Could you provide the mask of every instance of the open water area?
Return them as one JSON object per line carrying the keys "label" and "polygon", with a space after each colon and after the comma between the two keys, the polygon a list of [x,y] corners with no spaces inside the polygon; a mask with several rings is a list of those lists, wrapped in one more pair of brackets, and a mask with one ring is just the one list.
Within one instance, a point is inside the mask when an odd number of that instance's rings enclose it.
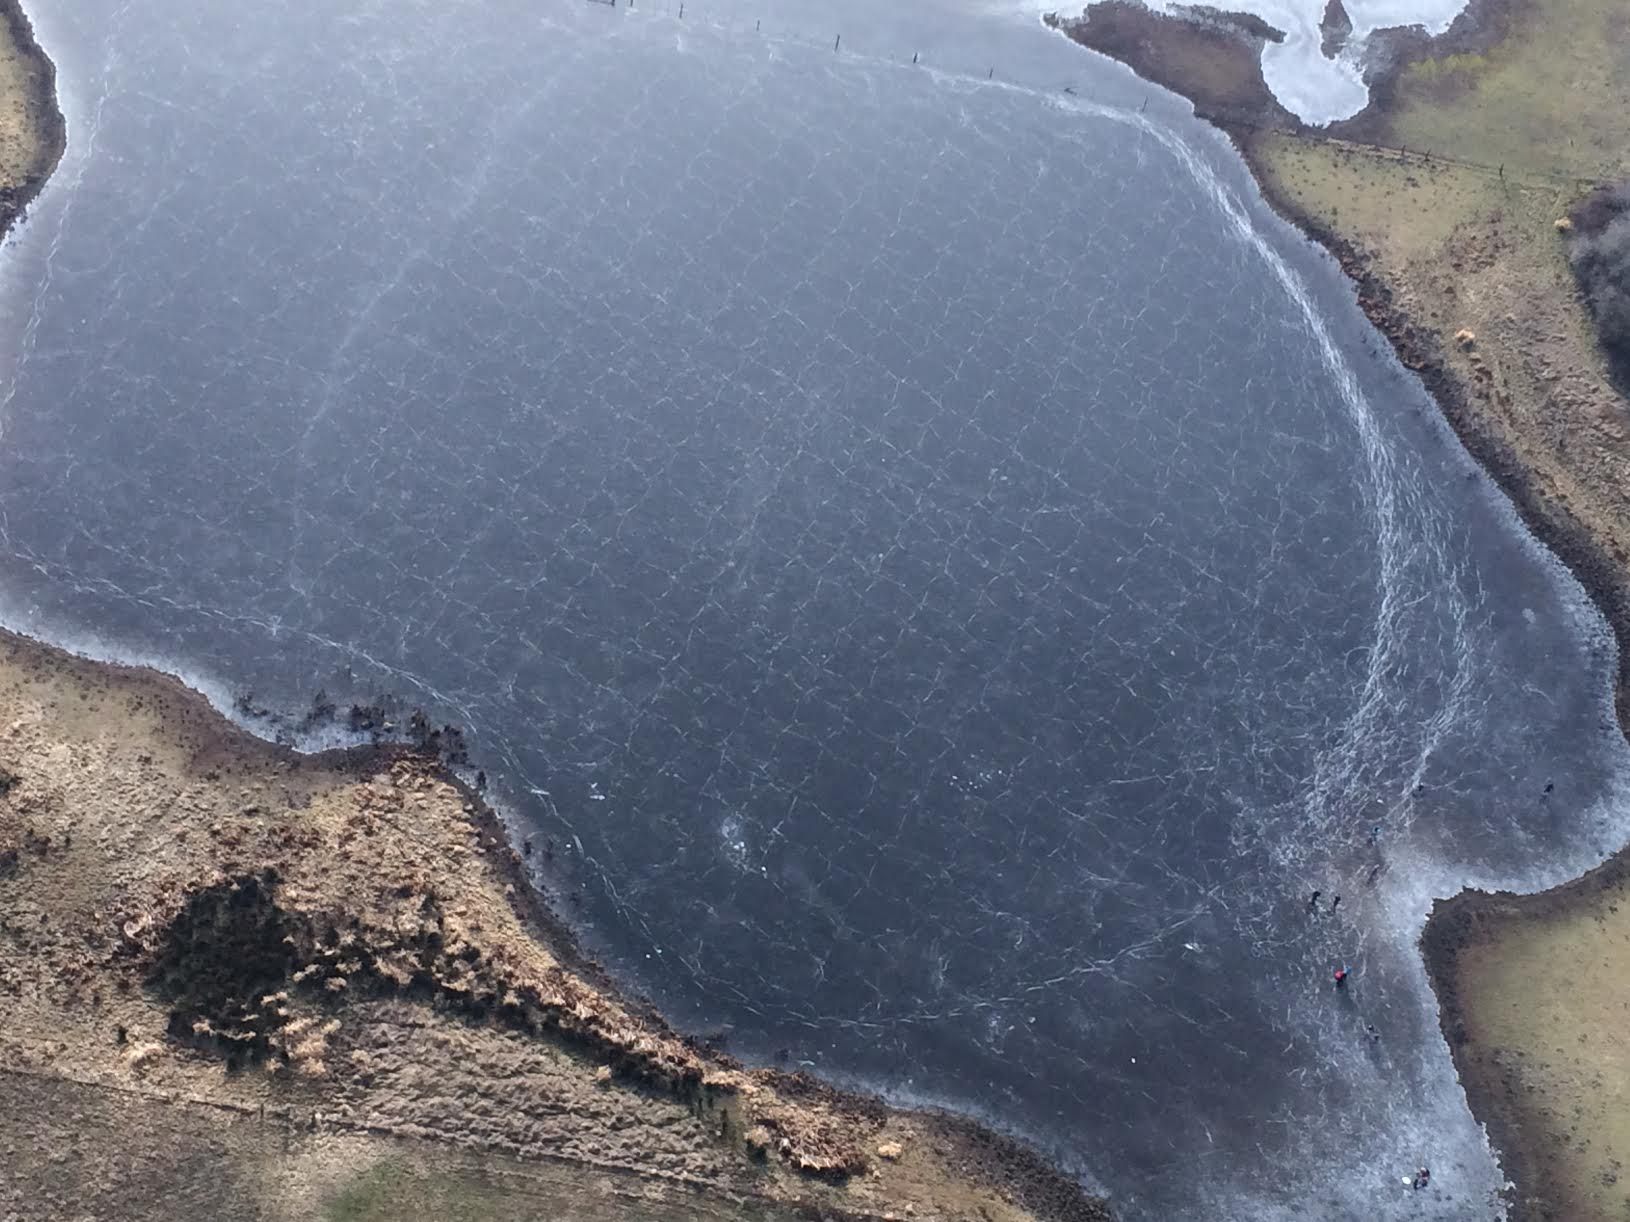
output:
{"label": "open water area", "polygon": [[[7,624],[99,655],[159,663],[229,705],[239,692],[297,715],[320,687],[341,702],[389,693],[459,725],[553,897],[604,961],[687,1030],[724,1034],[737,1054],[976,1114],[1038,1143],[1135,1219],[1494,1217],[1500,1170],[1459,1089],[1415,943],[1431,900],[1470,885],[1535,888],[1581,873],[1626,840],[1626,752],[1610,708],[1611,639],[1574,582],[1531,539],[1360,314],[1339,269],[1265,210],[1233,152],[1175,100],[1045,31],[1024,8],[975,3],[615,5],[504,0],[245,6],[221,0],[80,0],[31,14],[59,69],[71,149],[0,264],[0,593]],[[1408,1193],[1399,1179],[1426,1163],[1433,1187]]]}

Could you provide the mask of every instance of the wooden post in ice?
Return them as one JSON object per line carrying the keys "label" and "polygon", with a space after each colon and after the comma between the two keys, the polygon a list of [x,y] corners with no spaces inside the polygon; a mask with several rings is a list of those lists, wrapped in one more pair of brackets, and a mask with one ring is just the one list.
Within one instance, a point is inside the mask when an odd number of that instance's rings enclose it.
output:
{"label": "wooden post in ice", "polygon": [[834,44],[834,53],[838,51],[841,40],[841,34],[836,36]]}

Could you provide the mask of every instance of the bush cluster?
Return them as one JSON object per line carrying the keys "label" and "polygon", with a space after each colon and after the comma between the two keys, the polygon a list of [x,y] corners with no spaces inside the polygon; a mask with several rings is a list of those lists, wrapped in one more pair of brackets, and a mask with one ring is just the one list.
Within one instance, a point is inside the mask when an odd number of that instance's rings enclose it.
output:
{"label": "bush cluster", "polygon": [[1630,180],[1596,190],[1573,211],[1569,262],[1596,324],[1602,344],[1621,388],[1630,387]]}

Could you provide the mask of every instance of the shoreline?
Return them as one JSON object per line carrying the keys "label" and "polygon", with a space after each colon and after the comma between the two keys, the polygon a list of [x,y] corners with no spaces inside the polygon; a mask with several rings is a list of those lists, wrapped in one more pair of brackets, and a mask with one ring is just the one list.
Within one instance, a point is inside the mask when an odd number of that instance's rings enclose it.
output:
{"label": "shoreline", "polygon": [[[181,1101],[237,1115],[274,1116],[287,1134],[438,1143],[516,1168],[548,1161],[585,1191],[607,1173],[676,1208],[697,1193],[729,1217],[810,1216],[839,1219],[992,1217],[1007,1222],[1108,1222],[1110,1210],[1028,1146],[949,1111],[899,1108],[792,1071],[753,1067],[669,1027],[647,1002],[622,991],[533,887],[498,815],[434,753],[405,744],[365,745],[304,754],[241,729],[178,679],[149,669],[87,659],[13,632],[0,636],[0,833],[0,1082],[126,1095],[158,1110]],[[547,1078],[546,1089],[511,1077],[518,1056]],[[432,1042],[402,1053],[402,1030],[426,1032]],[[18,1185],[44,1167],[14,1166]],[[439,1084],[427,1100],[415,1079]]]}
{"label": "shoreline", "polygon": [[[1371,269],[1371,260],[1356,246],[1276,193],[1264,188],[1263,195],[1275,212],[1334,257],[1358,291],[1358,302],[1369,322],[1388,340],[1401,363],[1419,378],[1468,453],[1509,499],[1522,522],[1538,542],[1558,558],[1578,582],[1605,621],[1614,638],[1618,655],[1613,697],[1621,733],[1630,741],[1630,577],[1585,527],[1547,497],[1533,472],[1518,460],[1513,449],[1471,410],[1466,390],[1430,334],[1403,309],[1395,305],[1393,288]],[[1234,142],[1255,176],[1264,174],[1260,158],[1246,145]],[[1630,844],[1620,853],[1630,854]]]}
{"label": "shoreline", "polygon": [[[1617,656],[1612,695],[1619,731],[1630,742],[1630,588],[1624,573],[1585,527],[1548,499],[1533,471],[1469,406],[1464,388],[1414,319],[1393,304],[1390,286],[1370,270],[1366,257],[1350,243],[1265,188],[1262,195],[1276,212],[1335,258],[1358,290],[1360,305],[1369,321],[1390,342],[1398,359],[1420,379],[1466,451],[1511,502],[1524,527],[1567,568],[1604,619],[1615,641]],[[1588,903],[1609,879],[1630,878],[1630,843],[1585,874],[1546,890],[1524,894],[1467,887],[1452,897],[1435,901],[1417,941],[1439,1006],[1439,1024],[1475,1119],[1486,1127],[1506,1173],[1518,1191],[1547,1204],[1559,1196],[1545,1158],[1530,1137],[1531,1124],[1514,1105],[1499,1077],[1466,1060],[1463,1051],[1467,1004],[1455,976],[1460,952],[1478,936],[1480,924],[1487,916],[1533,920]],[[1263,181],[1260,164],[1247,146],[1234,142],[1260,185]],[[1514,1222],[1550,1213],[1529,1214],[1521,1204],[1511,1215]]]}
{"label": "shoreline", "polygon": [[26,92],[21,100],[24,119],[36,137],[34,154],[15,180],[0,187],[0,239],[7,235],[47,183],[65,153],[67,140],[66,121],[57,101],[55,64],[37,43],[32,24],[22,6],[22,0],[0,0],[0,20],[17,59],[27,66]]}
{"label": "shoreline", "polygon": [[1440,1025],[1477,1119],[1486,1127],[1518,1196],[1512,1202],[1514,1220],[1566,1218],[1558,1203],[1568,1196],[1536,1131],[1538,1127],[1518,1098],[1508,1057],[1472,1058],[1474,1008],[1467,998],[1461,972],[1464,954],[1490,942],[1500,928],[1513,924],[1536,924],[1560,917],[1565,919],[1630,885],[1630,850],[1628,846],[1585,874],[1545,891],[1524,894],[1467,889],[1450,899],[1437,901],[1421,935],[1419,946],[1440,1005]]}
{"label": "shoreline", "polygon": [[[1614,697],[1621,731],[1630,742],[1630,572],[1604,549],[1584,525],[1572,519],[1537,486],[1535,474],[1517,459],[1511,447],[1469,411],[1466,390],[1429,330],[1394,303],[1394,288],[1373,271],[1370,258],[1354,243],[1300,207],[1276,185],[1256,138],[1263,131],[1355,141],[1378,134],[1385,122],[1386,98],[1392,96],[1399,71],[1413,62],[1484,46],[1489,25],[1503,30],[1515,8],[1532,0],[1470,0],[1447,32],[1434,38],[1411,26],[1376,31],[1386,47],[1386,67],[1366,77],[1372,100],[1360,113],[1322,129],[1312,129],[1284,110],[1262,82],[1262,98],[1250,118],[1232,118],[1153,76],[1146,77],[1195,103],[1196,113],[1226,135],[1247,166],[1265,202],[1292,227],[1329,253],[1356,287],[1358,304],[1374,327],[1389,340],[1400,362],[1419,377],[1470,455],[1510,499],[1527,529],[1568,568],[1603,616],[1615,638],[1619,655]],[[1145,55],[1159,56],[1149,38],[1175,26],[1215,29],[1255,54],[1261,43],[1235,28],[1165,16],[1142,7],[1141,0],[1100,0],[1090,8],[1140,9],[1143,15],[1139,36]],[[1081,36],[1053,13],[1043,21],[1069,39],[1125,64],[1143,77],[1145,67],[1155,71],[1154,59],[1133,62]]]}
{"label": "shoreline", "polygon": [[[1448,56],[1479,58],[1511,36],[1537,0],[1471,0],[1444,33],[1430,37],[1418,26],[1375,31],[1366,79],[1371,99],[1359,114],[1317,130],[1287,113],[1261,80],[1261,40],[1235,31],[1231,39],[1236,77],[1220,89],[1205,79],[1198,90],[1180,76],[1186,60],[1216,36],[1187,18],[1154,13],[1136,1],[1112,0],[1110,5],[1091,4],[1082,22],[1046,17],[1049,27],[1184,97],[1228,138],[1246,164],[1264,199],[1279,216],[1331,255],[1354,285],[1360,309],[1391,345],[1399,361],[1418,376],[1468,453],[1511,502],[1527,530],[1569,570],[1603,617],[1618,648],[1612,696],[1620,733],[1630,740],[1630,559],[1577,515],[1543,472],[1524,462],[1515,444],[1480,407],[1475,368],[1471,380],[1440,332],[1400,301],[1400,275],[1389,276],[1378,257],[1301,203],[1282,183],[1269,140],[1367,147],[1417,169],[1433,165],[1433,153],[1398,144],[1393,125],[1405,75],[1414,67]],[[1420,950],[1439,1006],[1439,1023],[1474,1117],[1485,1126],[1514,1189],[1512,1219],[1573,1217],[1561,1205],[1576,1193],[1551,1160],[1556,1124],[1526,1097],[1522,1074],[1501,1050],[1483,1051],[1477,1033],[1491,1001],[1470,987],[1471,953],[1497,946],[1504,931],[1559,921],[1587,921],[1622,888],[1630,888],[1629,843],[1591,870],[1554,888],[1527,894],[1464,889],[1452,898],[1436,901],[1419,935]],[[1108,30],[1091,31],[1092,17],[1112,6],[1117,17]],[[1597,180],[1579,178],[1576,196]],[[1438,165],[1453,160],[1439,152]]]}

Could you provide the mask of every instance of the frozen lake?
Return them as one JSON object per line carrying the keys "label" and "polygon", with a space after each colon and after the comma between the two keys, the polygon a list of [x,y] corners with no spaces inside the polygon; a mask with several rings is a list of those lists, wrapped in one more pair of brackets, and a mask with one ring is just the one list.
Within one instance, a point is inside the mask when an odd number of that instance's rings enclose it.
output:
{"label": "frozen lake", "polygon": [[[105,654],[159,661],[227,701],[239,690],[295,711],[320,687],[345,700],[392,692],[462,726],[518,827],[556,848],[548,885],[609,964],[687,1027],[729,1031],[733,1049],[913,1098],[969,1109],[1039,1142],[1136,1218],[1489,1217],[1500,1173],[1460,1093],[1414,944],[1429,900],[1467,884],[1538,887],[1579,872],[1624,841],[1625,750],[1609,708],[1610,639],[1572,581],[1533,545],[1360,315],[1338,271],[1264,211],[1225,144],[1127,74],[1047,33],[1016,4],[674,5],[377,0],[342,12],[313,0],[263,11],[215,0],[91,0],[35,16],[64,86],[71,151],[3,263],[0,580],[7,623]],[[1433,1191],[1402,1195],[1398,1175],[1426,1161]]]}

